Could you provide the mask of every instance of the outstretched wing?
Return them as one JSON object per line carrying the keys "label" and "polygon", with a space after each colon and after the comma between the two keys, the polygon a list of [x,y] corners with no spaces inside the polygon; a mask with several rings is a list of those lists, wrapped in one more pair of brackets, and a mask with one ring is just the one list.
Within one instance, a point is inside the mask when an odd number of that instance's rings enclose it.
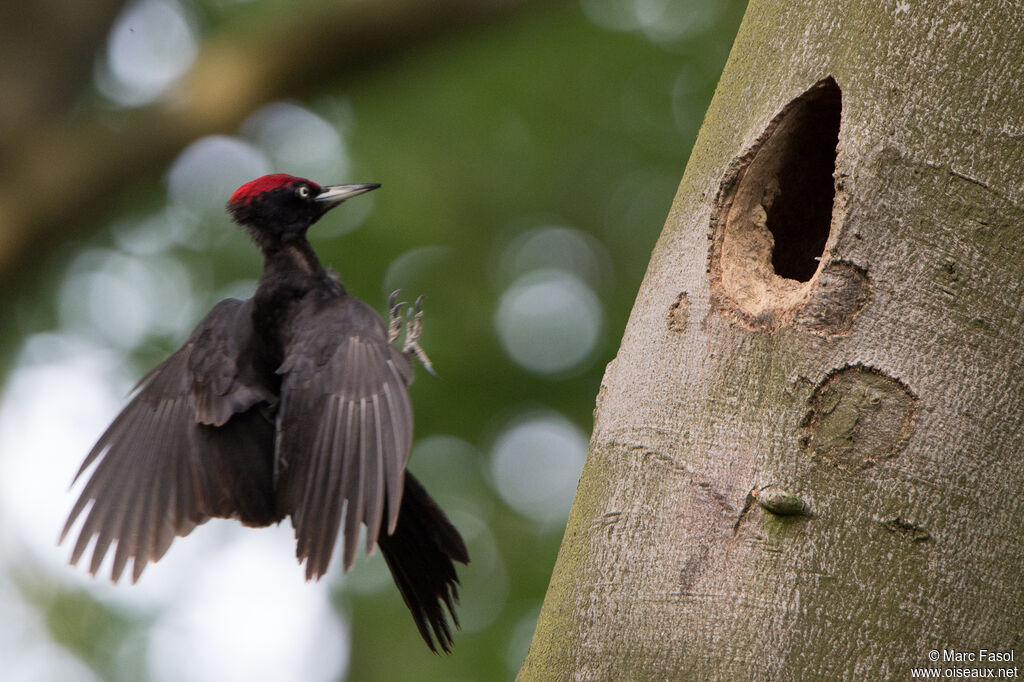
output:
{"label": "outstretched wing", "polygon": [[404,471],[411,443],[413,420],[407,389],[413,371],[407,359],[389,345],[383,321],[372,309],[354,297],[343,296],[321,305],[310,304],[298,314],[292,326],[295,332],[286,344],[284,362],[278,371],[282,376],[275,471],[280,511],[291,515],[296,534],[298,559],[306,561],[307,580],[326,573],[344,512],[343,551],[345,569],[354,562],[360,523],[367,527],[366,551],[371,552],[382,525],[382,518],[387,508],[386,533],[394,531],[400,507]]}
{"label": "outstretched wing", "polygon": [[273,506],[272,467],[274,428],[268,409],[276,402],[273,392],[259,381],[252,354],[251,302],[228,299],[217,304],[195,330],[185,344],[139,382],[134,397],[103,434],[83,462],[75,480],[96,464],[61,533],[62,543],[78,516],[86,514],[70,563],[77,563],[95,536],[90,572],[96,573],[112,543],[117,542],[111,579],[117,582],[131,557],[135,582],[149,561],[160,560],[175,536],[183,536],[211,517],[237,517],[250,525],[265,525],[277,520]]}

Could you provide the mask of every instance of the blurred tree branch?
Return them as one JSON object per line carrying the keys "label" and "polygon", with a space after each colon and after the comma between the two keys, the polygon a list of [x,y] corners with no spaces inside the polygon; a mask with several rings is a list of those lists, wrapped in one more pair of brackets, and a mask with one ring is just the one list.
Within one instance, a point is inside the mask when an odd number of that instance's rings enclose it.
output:
{"label": "blurred tree branch", "polygon": [[[163,170],[185,144],[203,135],[230,132],[258,105],[283,97],[305,95],[355,79],[426,42],[503,16],[510,11],[533,4],[536,0],[434,0],[390,0],[386,2],[322,2],[315,9],[286,3],[232,23],[205,39],[194,67],[167,97],[148,107],[117,113],[98,111],[84,117],[53,109],[66,106],[67,78],[71,73],[81,82],[89,77],[92,61],[120,2],[101,3],[91,9],[95,16],[88,34],[76,35],[82,49],[66,51],[77,69],[55,69],[56,75],[32,99],[36,108],[8,102],[0,106],[0,123],[5,131],[0,161],[4,170],[0,180],[0,290],[9,289],[19,279],[33,272],[45,253],[54,246],[94,227],[95,215],[109,205],[111,197]],[[8,77],[2,83],[27,98],[28,88]],[[31,67],[35,61],[25,53],[16,61]],[[32,26],[46,25],[45,17],[34,15]],[[55,54],[48,45],[38,46],[50,59]]]}
{"label": "blurred tree branch", "polygon": [[63,116],[79,97],[91,77],[94,57],[99,53],[111,24],[124,4],[123,0],[96,0],[86,3],[63,0],[41,0],[33,3],[6,3],[0,6],[0,24],[3,28],[3,39],[0,43],[0,92],[4,94],[0,109],[0,130],[5,131],[0,141],[0,155],[7,157],[16,140],[23,139],[21,133]]}

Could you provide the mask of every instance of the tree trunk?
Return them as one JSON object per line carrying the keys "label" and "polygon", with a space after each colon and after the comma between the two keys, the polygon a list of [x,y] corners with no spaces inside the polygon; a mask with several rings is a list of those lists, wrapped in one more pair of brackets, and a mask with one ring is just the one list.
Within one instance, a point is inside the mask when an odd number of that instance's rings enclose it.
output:
{"label": "tree trunk", "polygon": [[[609,365],[601,388],[590,452],[533,641],[519,679],[909,680],[915,666],[1009,668],[1019,664],[977,660],[979,650],[1023,652],[1024,452],[1024,176],[1024,14],[1010,3],[752,0],[633,309],[618,355]],[[952,650],[966,663],[948,662]]]}

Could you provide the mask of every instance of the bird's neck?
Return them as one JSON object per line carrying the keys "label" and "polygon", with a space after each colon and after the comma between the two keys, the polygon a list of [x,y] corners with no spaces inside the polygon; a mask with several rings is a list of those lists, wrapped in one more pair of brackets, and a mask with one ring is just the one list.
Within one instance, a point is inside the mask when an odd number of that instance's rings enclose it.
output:
{"label": "bird's neck", "polygon": [[310,244],[303,237],[276,243],[264,248],[264,268],[254,296],[254,318],[257,322],[257,328],[272,330],[289,324],[298,304],[311,292],[328,290],[330,277],[319,261]]}
{"label": "bird's neck", "polygon": [[309,242],[304,238],[298,238],[276,244],[271,248],[264,249],[264,274],[290,274],[311,276],[318,278],[326,273]]}
{"label": "bird's neck", "polygon": [[272,362],[280,362],[283,358],[284,344],[290,332],[295,317],[312,294],[317,299],[325,295],[331,295],[336,287],[340,287],[323,267],[309,243],[304,239],[296,239],[282,244],[276,244],[264,250],[264,269],[253,298],[253,323]]}

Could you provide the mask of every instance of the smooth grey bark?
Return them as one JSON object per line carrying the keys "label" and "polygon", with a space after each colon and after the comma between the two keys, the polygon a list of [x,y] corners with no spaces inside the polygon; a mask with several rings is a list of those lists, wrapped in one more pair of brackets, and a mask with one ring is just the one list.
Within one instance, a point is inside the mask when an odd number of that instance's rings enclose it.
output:
{"label": "smooth grey bark", "polygon": [[621,346],[602,383],[590,449],[557,563],[520,679],[909,680],[912,667],[929,666],[929,651],[1013,650],[1024,657],[1024,496],[1024,298],[1024,10],[1010,2],[811,0],[793,3],[752,0],[637,298]]}

